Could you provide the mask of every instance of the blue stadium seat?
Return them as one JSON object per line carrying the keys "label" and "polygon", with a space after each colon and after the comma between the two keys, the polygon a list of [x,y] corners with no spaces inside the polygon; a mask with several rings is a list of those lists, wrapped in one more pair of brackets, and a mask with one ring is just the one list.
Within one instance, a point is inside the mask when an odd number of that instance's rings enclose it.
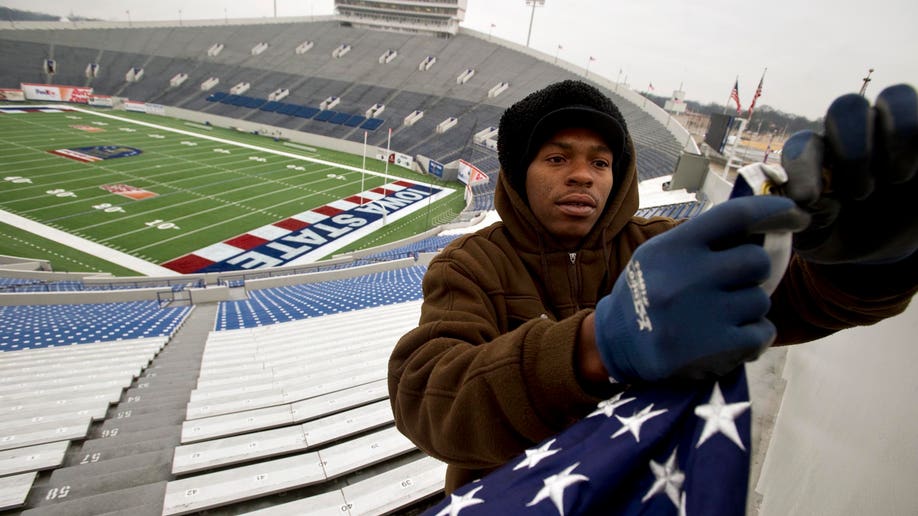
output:
{"label": "blue stadium seat", "polygon": [[314,118],[314,120],[321,121],[327,121],[337,114],[337,112],[329,110],[323,110],[317,114]]}
{"label": "blue stadium seat", "polygon": [[384,120],[376,118],[368,118],[360,127],[360,128],[372,131],[380,127],[384,122]]}

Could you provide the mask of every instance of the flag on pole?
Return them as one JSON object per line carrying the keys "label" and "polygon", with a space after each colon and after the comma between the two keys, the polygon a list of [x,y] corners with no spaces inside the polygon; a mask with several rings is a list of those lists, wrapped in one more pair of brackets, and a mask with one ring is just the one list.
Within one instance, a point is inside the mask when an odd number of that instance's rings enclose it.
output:
{"label": "flag on pole", "polygon": [[562,515],[585,514],[646,515],[745,515],[750,461],[750,405],[745,373],[743,367],[720,380],[675,384],[636,385],[599,404],[594,412],[564,431],[532,448],[484,478],[461,487],[427,512],[425,516],[453,515],[470,516],[481,515],[504,516],[512,514]]}
{"label": "flag on pole", "polygon": [[562,50],[563,48],[563,47],[560,43],[558,46],[558,50]]}
{"label": "flag on pole", "polygon": [[592,61],[596,61],[596,58],[592,56],[589,56],[589,60]]}
{"label": "flag on pole", "polygon": [[649,84],[649,91],[653,91],[655,90],[651,81]]}
{"label": "flag on pole", "polygon": [[733,88],[730,95],[730,99],[734,101],[736,105],[736,111],[738,115],[741,111],[741,106],[739,97],[738,86],[738,79],[737,77]]}
{"label": "flag on pole", "polygon": [[748,110],[748,117],[751,118],[756,102],[756,100],[760,97],[762,93],[764,76],[767,69],[766,68],[761,77]]}

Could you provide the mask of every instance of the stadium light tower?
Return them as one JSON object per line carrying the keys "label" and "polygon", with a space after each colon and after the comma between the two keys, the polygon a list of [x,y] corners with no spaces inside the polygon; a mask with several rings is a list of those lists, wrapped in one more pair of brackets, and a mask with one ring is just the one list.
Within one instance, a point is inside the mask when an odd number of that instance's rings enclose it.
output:
{"label": "stadium light tower", "polygon": [[545,0],[526,0],[526,4],[532,7],[530,19],[529,28],[527,36],[526,46],[529,47],[535,10],[536,7],[541,7],[545,5]]}

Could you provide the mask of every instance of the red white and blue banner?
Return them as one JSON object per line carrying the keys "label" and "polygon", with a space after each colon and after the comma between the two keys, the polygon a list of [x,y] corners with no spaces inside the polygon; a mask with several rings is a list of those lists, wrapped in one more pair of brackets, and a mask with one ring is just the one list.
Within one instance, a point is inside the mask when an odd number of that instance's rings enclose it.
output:
{"label": "red white and blue banner", "polygon": [[392,222],[425,208],[431,203],[452,194],[452,189],[401,179],[390,183],[292,216],[288,218],[256,229],[167,262],[163,266],[183,274],[256,269],[310,263],[314,262]]}

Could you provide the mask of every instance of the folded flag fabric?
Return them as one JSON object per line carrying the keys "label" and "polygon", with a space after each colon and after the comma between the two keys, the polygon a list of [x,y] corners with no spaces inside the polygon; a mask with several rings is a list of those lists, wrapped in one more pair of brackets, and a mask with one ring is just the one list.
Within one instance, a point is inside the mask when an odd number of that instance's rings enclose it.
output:
{"label": "folded flag fabric", "polygon": [[744,367],[735,372],[718,380],[671,384],[636,385],[599,404],[593,413],[569,428],[536,446],[484,478],[461,487],[436,506],[425,512],[425,516],[526,515],[745,515],[750,460],[750,405]]}

